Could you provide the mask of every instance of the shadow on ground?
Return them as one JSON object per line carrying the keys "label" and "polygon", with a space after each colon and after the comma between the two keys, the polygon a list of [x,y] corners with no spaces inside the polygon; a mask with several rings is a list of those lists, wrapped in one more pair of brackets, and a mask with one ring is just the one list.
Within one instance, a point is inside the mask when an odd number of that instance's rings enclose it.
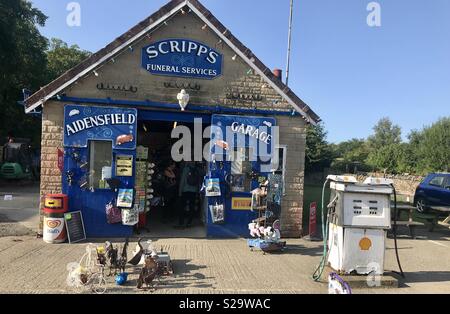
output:
{"label": "shadow on ground", "polygon": [[432,283],[445,282],[449,281],[450,283],[450,271],[421,271],[417,272],[406,272],[405,275],[405,279],[403,279],[404,284],[415,283]]}
{"label": "shadow on ground", "polygon": [[[200,272],[198,272],[207,267],[203,265],[196,265],[191,263],[191,260],[173,260],[174,275],[161,277],[160,279],[154,281],[154,286],[156,290],[169,289],[215,289],[215,282],[213,277],[208,277]],[[122,286],[114,286],[108,288],[108,293],[116,293],[118,292],[123,293],[125,287],[129,293],[142,292],[152,292],[156,291],[151,289],[145,290],[139,290],[136,288],[141,268],[140,266],[134,267],[128,266],[127,271],[129,275],[127,283]],[[113,277],[109,277],[108,282],[114,282],[114,275]]]}

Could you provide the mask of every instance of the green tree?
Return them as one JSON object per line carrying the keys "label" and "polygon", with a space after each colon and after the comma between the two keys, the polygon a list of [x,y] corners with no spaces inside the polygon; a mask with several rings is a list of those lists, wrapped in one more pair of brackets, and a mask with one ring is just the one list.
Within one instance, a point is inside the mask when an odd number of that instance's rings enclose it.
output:
{"label": "green tree", "polygon": [[323,125],[324,124],[319,124],[316,126],[309,125],[306,130],[307,135],[306,140],[306,152],[305,169],[308,171],[319,171],[325,168],[330,166],[333,158],[333,154],[330,146],[326,140],[327,134]]}
{"label": "green tree", "polygon": [[50,46],[47,39],[39,33],[38,26],[44,26],[47,18],[42,12],[32,6],[32,2],[25,0],[0,0],[0,104],[2,111],[0,118],[0,144],[4,143],[7,136],[31,138],[35,146],[39,146],[41,130],[41,120],[37,117],[26,115],[23,107],[17,103],[23,99],[22,89],[34,91],[45,85],[86,58],[90,53],[82,50],[76,45],[70,47],[62,41],[57,39],[51,39]]}
{"label": "green tree", "polygon": [[378,149],[374,150],[369,157],[369,164],[379,170],[384,171],[388,173],[397,173],[410,172],[411,168],[410,163],[408,159],[408,144],[404,143],[399,144],[393,144],[387,145]]}
{"label": "green tree", "polygon": [[425,127],[422,131],[412,131],[409,137],[411,148],[415,155],[416,156],[415,161],[417,164],[418,171],[424,174],[428,172],[445,171],[450,171],[450,117],[440,119],[429,127]]}
{"label": "green tree", "polygon": [[44,26],[47,17],[40,11],[32,6],[31,2],[24,0],[1,0],[0,5],[0,103],[2,110],[0,117],[0,139],[4,139],[9,134],[19,137],[32,137],[35,143],[39,143],[40,133],[40,120],[26,115],[23,108],[16,103],[22,99],[22,88],[27,88],[31,90],[37,90],[45,80],[45,72],[47,61],[45,51],[47,47],[47,39],[39,33],[37,26]]}
{"label": "green tree", "polygon": [[368,143],[371,149],[378,149],[394,144],[400,144],[402,140],[401,137],[401,129],[398,125],[394,125],[390,119],[385,117],[380,120],[373,128],[375,134],[368,138]]}
{"label": "green tree", "polygon": [[368,138],[367,143],[370,149],[367,160],[367,163],[371,166],[377,169],[389,172],[397,172],[398,160],[403,153],[404,148],[401,144],[401,129],[398,125],[394,125],[389,118],[383,118],[373,127],[374,134]]}
{"label": "green tree", "polygon": [[356,138],[346,141],[340,143],[335,146],[336,147],[334,151],[337,158],[342,158],[346,162],[353,162],[364,163],[368,157],[369,153],[369,147],[364,139],[357,139]]}
{"label": "green tree", "polygon": [[80,49],[78,45],[67,46],[69,45],[60,39],[52,38],[47,53],[48,64],[47,69],[47,82],[49,82],[63,74],[66,71],[72,68],[78,64],[91,55],[91,53],[87,51]]}

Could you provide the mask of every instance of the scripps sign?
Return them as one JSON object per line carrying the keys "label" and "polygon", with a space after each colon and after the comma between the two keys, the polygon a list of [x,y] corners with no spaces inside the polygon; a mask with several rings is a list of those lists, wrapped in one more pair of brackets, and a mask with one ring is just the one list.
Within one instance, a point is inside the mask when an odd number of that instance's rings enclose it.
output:
{"label": "scripps sign", "polygon": [[206,79],[212,79],[220,76],[222,72],[223,56],[215,50],[202,43],[187,39],[167,39],[150,44],[142,49],[142,67],[153,74],[160,75],[187,77]]}

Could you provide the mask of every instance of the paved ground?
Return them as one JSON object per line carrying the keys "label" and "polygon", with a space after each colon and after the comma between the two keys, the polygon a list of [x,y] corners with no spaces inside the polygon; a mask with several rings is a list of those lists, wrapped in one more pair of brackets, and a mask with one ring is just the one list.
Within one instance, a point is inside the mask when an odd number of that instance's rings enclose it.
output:
{"label": "paved ground", "polygon": [[[321,256],[321,245],[298,239],[287,240],[288,248],[285,253],[277,255],[264,255],[260,252],[252,252],[247,248],[245,240],[217,240],[176,238],[168,239],[153,239],[157,248],[162,247],[169,252],[174,262],[176,276],[165,278],[155,293],[327,293],[327,285],[323,283],[316,283],[311,279],[311,275]],[[18,235],[5,234],[0,238],[0,293],[70,293],[75,292],[66,285],[67,264],[78,261],[85,251],[86,244],[77,244],[49,245],[32,235],[22,235],[19,231]],[[354,291],[360,293],[450,293],[450,231],[440,229],[431,234],[422,229],[418,231],[420,238],[415,240],[404,238],[399,239],[400,257],[407,277],[400,289],[365,289]],[[0,219],[8,218],[13,230],[24,228],[34,219],[30,207],[22,206],[23,213],[17,214],[19,210],[5,209],[3,201],[0,205]],[[128,285],[117,288],[113,283],[113,278],[109,279],[109,293],[137,293],[135,286],[139,269],[129,266],[127,270],[130,274]],[[386,256],[386,270],[397,270],[392,240],[388,240]],[[11,223],[12,217],[27,217],[24,223]],[[130,245],[129,257],[135,244]],[[34,200],[33,192],[27,198]]]}
{"label": "paved ground", "polygon": [[[286,252],[280,255],[264,255],[259,252],[252,252],[247,248],[244,240],[163,239],[155,242],[157,248],[163,246],[173,258],[176,277],[164,279],[156,293],[326,293],[327,285],[311,281],[311,274],[320,259],[320,244],[295,239],[288,240],[289,246]],[[67,264],[78,261],[84,252],[86,244],[65,245],[47,245],[40,239],[28,236],[0,238],[0,293],[69,293],[74,291],[66,286]],[[408,240],[404,239],[400,240],[401,261],[407,278],[403,287],[398,289],[370,289],[354,291],[358,293],[450,293],[450,266],[448,262],[450,255],[450,233],[439,239]],[[109,292],[122,293],[134,293],[138,269],[129,266],[127,271],[131,273],[128,286],[115,287],[111,277]],[[386,269],[397,269],[392,242],[388,243]]]}
{"label": "paved ground", "polygon": [[[6,222],[16,221],[21,223],[18,234],[22,234],[25,232],[36,232],[39,224],[39,184],[25,184],[0,181],[0,235],[14,235],[15,230],[9,226]],[[5,200],[5,196],[11,196],[13,200]]]}

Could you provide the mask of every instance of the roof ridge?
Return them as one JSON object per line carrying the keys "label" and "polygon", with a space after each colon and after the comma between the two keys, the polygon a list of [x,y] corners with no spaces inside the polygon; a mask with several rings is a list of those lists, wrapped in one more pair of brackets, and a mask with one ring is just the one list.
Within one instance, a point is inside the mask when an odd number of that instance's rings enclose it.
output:
{"label": "roof ridge", "polygon": [[261,76],[265,77],[276,91],[282,96],[310,122],[315,124],[321,121],[320,117],[305,103],[285,84],[273,74],[271,70],[247,47],[238,39],[202,4],[197,0],[172,0],[155,12],[115,39],[110,43],[58,77],[25,100],[25,111],[29,112],[38,107],[62,90],[66,88],[81,77],[83,77],[92,70],[91,67],[97,68],[98,64],[101,64],[125,49],[127,43],[131,41],[130,44],[138,40],[149,31],[157,27],[157,22],[162,23],[171,16],[184,7],[188,6],[195,11],[200,18],[204,18],[209,23],[217,30],[219,36],[222,36],[232,44],[229,45],[243,55],[244,59],[259,72]]}

